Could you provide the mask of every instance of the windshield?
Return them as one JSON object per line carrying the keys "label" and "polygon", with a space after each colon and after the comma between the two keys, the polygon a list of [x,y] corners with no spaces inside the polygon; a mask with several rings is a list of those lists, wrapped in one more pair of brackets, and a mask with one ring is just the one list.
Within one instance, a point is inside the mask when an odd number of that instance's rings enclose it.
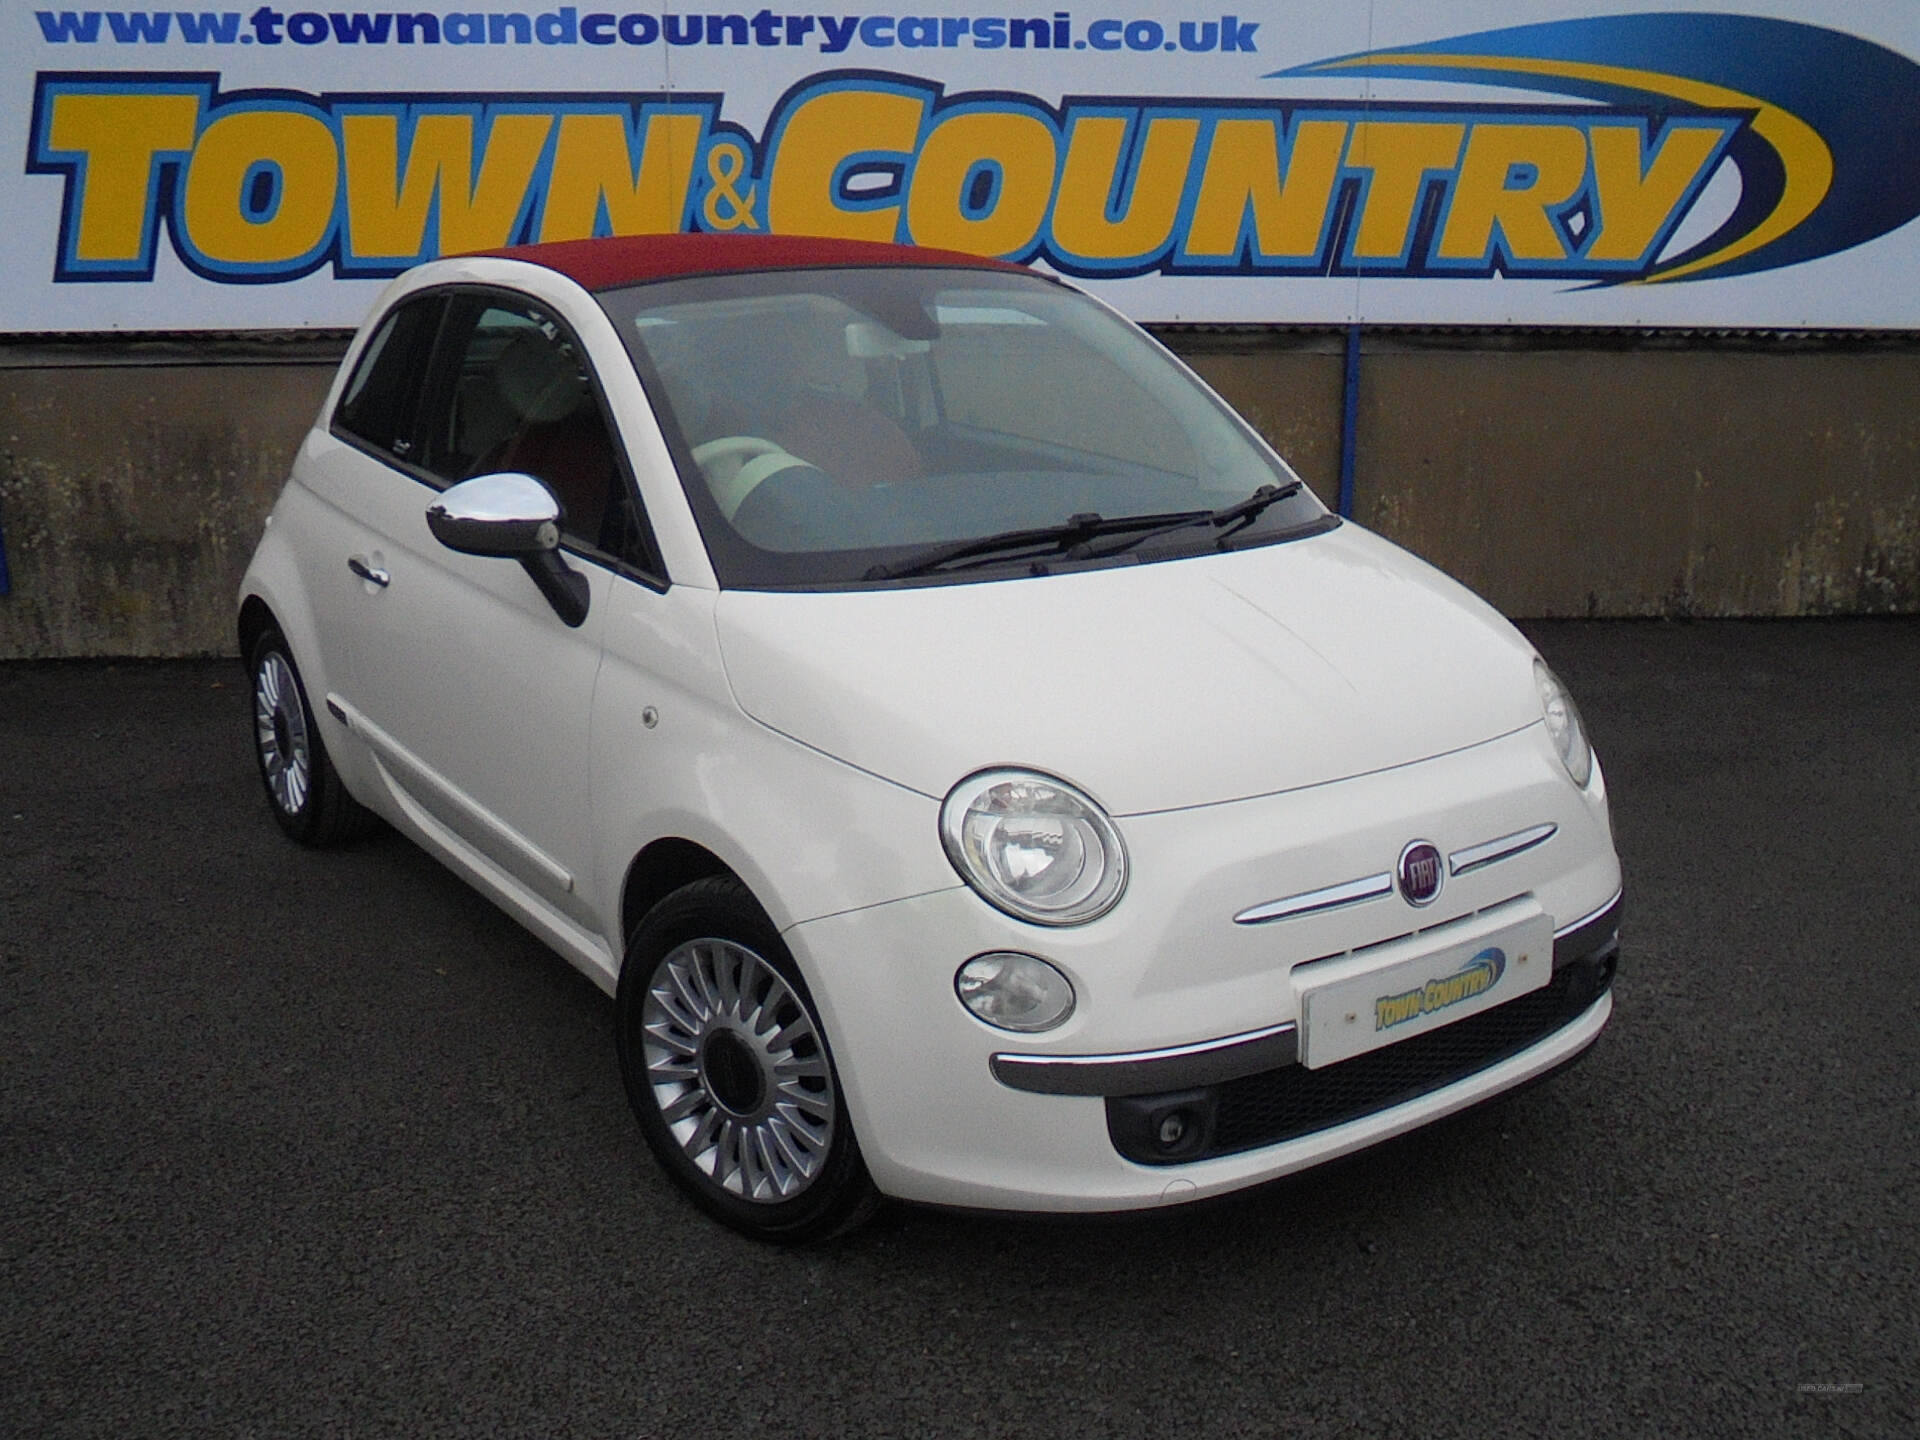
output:
{"label": "windshield", "polygon": [[872,268],[708,276],[649,284],[598,296],[622,333],[662,422],[721,582],[731,589],[966,579],[1163,558],[1308,534],[1334,522],[1253,433],[1139,330],[1078,293],[1035,276],[926,268]]}

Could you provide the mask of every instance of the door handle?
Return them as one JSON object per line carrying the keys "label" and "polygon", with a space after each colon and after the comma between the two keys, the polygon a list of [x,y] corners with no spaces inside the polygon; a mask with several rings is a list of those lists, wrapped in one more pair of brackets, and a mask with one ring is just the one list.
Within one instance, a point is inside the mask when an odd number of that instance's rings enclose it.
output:
{"label": "door handle", "polygon": [[361,557],[353,556],[348,558],[347,565],[351,572],[361,579],[383,588],[390,584],[391,578],[389,572],[382,568],[371,567]]}

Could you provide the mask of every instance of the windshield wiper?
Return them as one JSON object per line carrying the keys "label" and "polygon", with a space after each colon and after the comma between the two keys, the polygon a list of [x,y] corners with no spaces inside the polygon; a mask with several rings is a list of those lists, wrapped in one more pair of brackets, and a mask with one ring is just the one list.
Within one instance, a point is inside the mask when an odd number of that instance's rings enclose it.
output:
{"label": "windshield wiper", "polygon": [[1133,549],[1161,536],[1204,523],[1224,530],[1214,543],[1222,549],[1232,535],[1252,524],[1268,507],[1299,493],[1304,483],[1296,479],[1279,486],[1264,484],[1245,499],[1220,509],[1163,517],[1167,523],[1130,536],[1118,543],[1097,549],[1082,543],[1069,552],[1069,559],[1100,558]]}
{"label": "windshield wiper", "polygon": [[1050,526],[1002,532],[967,541],[939,545],[918,551],[890,564],[875,565],[865,572],[865,580],[880,581],[927,574],[961,561],[1010,557],[1028,549],[1042,554],[1062,553],[1099,536],[1137,530],[1151,533],[1198,523],[1223,512],[1199,510],[1107,518],[1093,512],[1076,513],[1063,523]]}
{"label": "windshield wiper", "polygon": [[[1035,558],[1055,552],[1070,560],[1094,559],[1121,553],[1153,538],[1203,524],[1226,530],[1216,543],[1223,544],[1235,531],[1252,523],[1266,508],[1299,492],[1303,483],[1296,479],[1283,485],[1263,485],[1243,500],[1222,508],[1105,518],[1094,512],[1079,513],[1058,525],[1002,532],[968,541],[930,547],[893,563],[872,566],[863,575],[867,581],[881,581],[927,574],[962,561],[1010,558],[1025,550],[1037,551]],[[1088,542],[1107,535],[1126,535],[1119,543],[1096,549]]]}

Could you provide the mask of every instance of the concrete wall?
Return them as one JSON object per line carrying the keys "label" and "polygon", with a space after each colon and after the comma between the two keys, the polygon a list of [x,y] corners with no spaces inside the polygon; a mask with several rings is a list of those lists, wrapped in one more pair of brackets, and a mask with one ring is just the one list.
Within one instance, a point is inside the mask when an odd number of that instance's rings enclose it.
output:
{"label": "concrete wall", "polygon": [[[1683,345],[1544,337],[1367,337],[1363,360],[1354,516],[1457,575],[1511,615],[1779,615],[1920,611],[1920,342],[1708,342]],[[318,410],[342,342],[327,335],[308,339],[0,344],[0,513],[13,592],[0,600],[0,657],[218,654],[232,649],[230,598],[300,435]],[[1343,368],[1342,337],[1281,332],[1180,331],[1168,340],[1290,457],[1324,500],[1337,498]]]}
{"label": "concrete wall", "polygon": [[314,419],[337,362],[338,342],[332,358],[178,365],[119,349],[52,356],[50,365],[0,367],[0,520],[11,577],[11,595],[0,599],[0,658],[68,656],[170,656],[231,652],[233,593],[299,440]]}
{"label": "concrete wall", "polygon": [[[1904,342],[1737,342],[1675,346],[1580,340],[1368,336],[1362,352],[1354,517],[1453,574],[1511,616],[1771,616],[1920,611],[1920,345]],[[1276,337],[1178,336],[1190,362],[1272,439],[1329,503],[1338,492],[1341,354],[1336,342],[1277,349]]]}
{"label": "concrete wall", "polygon": [[1363,474],[1355,516],[1414,547],[1515,615],[1796,615],[1920,610],[1920,355],[1908,353],[1562,352],[1473,356],[1388,351],[1370,362],[1361,416]]}

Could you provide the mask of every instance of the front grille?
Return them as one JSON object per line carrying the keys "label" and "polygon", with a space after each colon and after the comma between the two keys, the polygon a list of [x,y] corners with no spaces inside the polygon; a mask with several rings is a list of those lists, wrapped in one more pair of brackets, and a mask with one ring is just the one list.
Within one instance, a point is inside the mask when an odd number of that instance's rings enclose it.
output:
{"label": "front grille", "polygon": [[1141,1142],[1142,1118],[1155,1112],[1156,1096],[1108,1101],[1109,1129],[1118,1149],[1131,1160],[1152,1164],[1185,1163],[1274,1144],[1345,1123],[1404,1103],[1480,1072],[1538,1043],[1588,1009],[1611,984],[1615,960],[1610,952],[1602,959],[1562,967],[1546,987],[1438,1029],[1318,1070],[1292,1065],[1218,1084],[1207,1091],[1164,1097],[1167,1103],[1211,1109],[1211,1126],[1202,1146],[1171,1153]]}

